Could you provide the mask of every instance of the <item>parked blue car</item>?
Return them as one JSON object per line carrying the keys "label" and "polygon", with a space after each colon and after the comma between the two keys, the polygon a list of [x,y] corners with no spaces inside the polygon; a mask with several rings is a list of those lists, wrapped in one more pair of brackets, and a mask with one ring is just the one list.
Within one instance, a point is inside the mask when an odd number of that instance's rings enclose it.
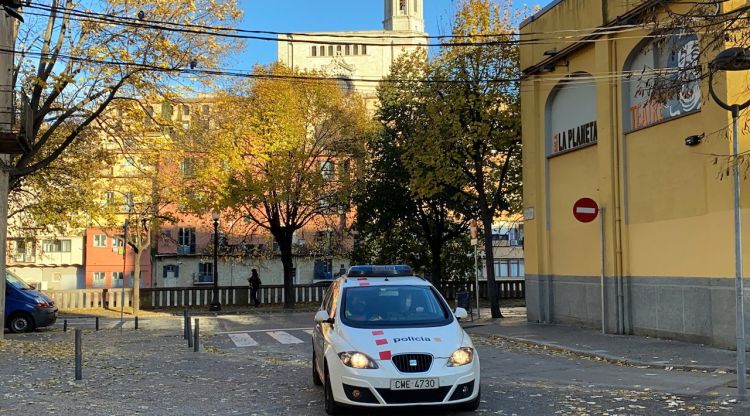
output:
{"label": "parked blue car", "polygon": [[52,300],[42,293],[26,283],[18,277],[10,273],[6,273],[6,284],[5,327],[15,333],[30,332],[38,328],[53,325],[57,318],[58,309]]}

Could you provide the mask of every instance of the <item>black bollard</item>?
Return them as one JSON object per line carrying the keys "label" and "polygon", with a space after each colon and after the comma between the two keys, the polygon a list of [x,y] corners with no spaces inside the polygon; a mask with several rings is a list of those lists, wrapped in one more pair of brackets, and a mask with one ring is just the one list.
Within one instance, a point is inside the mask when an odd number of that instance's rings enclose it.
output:
{"label": "black bollard", "polygon": [[187,323],[187,332],[188,336],[187,337],[188,343],[188,347],[191,348],[193,347],[193,340],[191,324],[191,320],[192,319],[188,318]]}
{"label": "black bollard", "polygon": [[82,348],[81,329],[75,329],[75,380],[82,380]]}
{"label": "black bollard", "polygon": [[194,352],[199,352],[199,331],[200,333],[199,326],[199,319],[197,318],[195,319],[194,340],[193,344],[194,350]]}
{"label": "black bollard", "polygon": [[183,313],[184,335],[184,339],[188,340],[189,336],[189,329],[188,331],[189,323],[189,319],[188,310],[184,309]]}
{"label": "black bollard", "polygon": [[138,330],[139,328],[139,323],[137,315],[135,318],[134,324],[135,326],[135,330]]}
{"label": "black bollard", "polygon": [[96,317],[95,320],[95,330],[98,331],[99,331],[100,327],[99,322],[99,317]]}
{"label": "black bollard", "polygon": [[67,320],[64,320],[63,323],[64,324],[63,327],[64,332],[67,332],[68,327],[68,323]]}

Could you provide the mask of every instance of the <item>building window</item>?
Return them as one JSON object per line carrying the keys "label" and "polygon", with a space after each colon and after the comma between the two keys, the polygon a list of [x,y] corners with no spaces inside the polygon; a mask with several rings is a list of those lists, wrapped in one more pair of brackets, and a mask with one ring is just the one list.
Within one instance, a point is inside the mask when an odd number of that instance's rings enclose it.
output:
{"label": "building window", "polygon": [[337,56],[343,55],[342,54],[342,47],[343,46],[339,45],[337,47],[336,53],[337,51]]}
{"label": "building window", "polygon": [[115,196],[114,192],[110,191],[104,193],[104,199],[107,206],[109,206],[113,205],[114,200]]}
{"label": "building window", "polygon": [[362,55],[366,55],[367,53],[367,45],[362,45]]}
{"label": "building window", "polygon": [[332,179],[335,172],[334,164],[333,162],[329,160],[330,161],[325,161],[321,162],[321,172],[325,180],[330,180]]}
{"label": "building window", "polygon": [[502,259],[495,261],[494,266],[496,276],[502,278],[509,278],[514,279],[523,278],[525,275],[524,259]]}
{"label": "building window", "polygon": [[117,272],[112,272],[112,286],[120,288],[123,287],[123,272],[119,271]]}
{"label": "building window", "polygon": [[132,192],[128,192],[123,194],[124,198],[123,212],[129,213],[133,212],[134,208],[134,201]]}
{"label": "building window", "polygon": [[201,262],[199,264],[199,268],[196,283],[213,283],[213,263]]}
{"label": "building window", "polygon": [[345,55],[349,56],[351,53],[351,47],[350,45],[346,45],[345,48]]}
{"label": "building window", "polygon": [[325,56],[325,46],[322,45],[318,48],[320,48],[320,56]]}
{"label": "building window", "polygon": [[190,116],[190,106],[187,104],[183,104],[182,107],[182,115],[185,116]]}
{"label": "building window", "polygon": [[35,244],[33,240],[20,239],[16,239],[10,240],[9,238],[10,243],[11,241],[15,247],[15,250],[12,250],[11,258],[16,262],[22,263],[27,262],[35,262]]}
{"label": "building window", "polygon": [[119,254],[123,254],[124,252],[123,247],[124,249],[125,243],[124,236],[120,236],[118,237],[112,237],[112,252],[118,253]]}
{"label": "building window", "polygon": [[313,57],[317,56],[317,48],[316,46],[312,46],[312,55]]}
{"label": "building window", "polygon": [[407,0],[400,0],[399,5],[399,9],[402,14],[406,14],[407,10]]}
{"label": "building window", "polygon": [[93,286],[98,288],[99,287],[105,287],[106,285],[106,273],[104,272],[94,272],[93,275]]}
{"label": "building window", "polygon": [[328,48],[328,54],[329,56],[333,56],[334,54],[334,49],[333,45],[329,45]]}
{"label": "building window", "polygon": [[93,244],[94,247],[106,247],[107,245],[107,236],[103,234],[96,234],[98,235],[94,235],[94,239]]}
{"label": "building window", "polygon": [[166,103],[162,103],[161,114],[162,117],[167,120],[171,120],[172,119],[173,111],[173,106],[169,103],[164,102]]}
{"label": "building window", "polygon": [[71,240],[43,240],[42,246],[45,253],[67,253],[71,252]]}
{"label": "building window", "polygon": [[179,227],[178,234],[178,254],[188,255],[191,254],[195,254],[196,237],[195,236],[195,228],[189,227]]}
{"label": "building window", "polygon": [[180,173],[184,176],[193,176],[194,174],[194,170],[195,160],[192,158],[185,158],[181,160],[180,165]]}
{"label": "building window", "polygon": [[210,111],[210,107],[211,106],[203,104],[205,105],[202,105],[202,115],[207,116],[209,115]]}
{"label": "building window", "polygon": [[175,278],[179,278],[179,266],[177,265],[167,265],[163,266],[163,278],[168,279]]}
{"label": "building window", "polygon": [[414,0],[413,5],[413,13],[418,13],[419,9],[418,11],[418,1],[416,0]]}
{"label": "building window", "polygon": [[359,53],[359,45],[353,45],[353,55],[358,55]]}
{"label": "building window", "polygon": [[[132,272],[129,272],[129,287],[134,287],[134,271],[130,271]],[[139,274],[139,286],[142,287],[143,285],[143,271],[140,271]]]}

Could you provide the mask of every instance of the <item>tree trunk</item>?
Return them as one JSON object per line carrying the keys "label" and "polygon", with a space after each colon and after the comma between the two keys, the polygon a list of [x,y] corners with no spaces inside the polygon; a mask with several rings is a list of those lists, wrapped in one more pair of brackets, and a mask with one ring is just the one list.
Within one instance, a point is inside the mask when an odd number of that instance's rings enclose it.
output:
{"label": "tree trunk", "polygon": [[278,233],[275,233],[275,238],[281,252],[281,259],[283,267],[284,285],[284,308],[294,308],[295,303],[294,292],[294,285],[292,272],[293,270],[292,237],[293,233],[284,230]]}
{"label": "tree trunk", "polygon": [[503,318],[500,309],[500,300],[496,288],[494,268],[494,259],[492,233],[493,214],[489,208],[485,198],[480,198],[479,204],[481,217],[483,228],[483,233],[485,253],[485,259],[486,275],[488,291],[491,307],[491,314],[492,318]]}
{"label": "tree trunk", "polygon": [[134,269],[133,294],[133,312],[134,316],[137,316],[140,308],[140,283],[141,259],[143,252],[145,248],[139,247],[134,257]]}
{"label": "tree trunk", "polygon": [[431,260],[431,265],[432,283],[438,290],[442,292],[443,277],[442,276],[442,253],[443,245],[442,235],[437,235],[432,238],[430,242]]}

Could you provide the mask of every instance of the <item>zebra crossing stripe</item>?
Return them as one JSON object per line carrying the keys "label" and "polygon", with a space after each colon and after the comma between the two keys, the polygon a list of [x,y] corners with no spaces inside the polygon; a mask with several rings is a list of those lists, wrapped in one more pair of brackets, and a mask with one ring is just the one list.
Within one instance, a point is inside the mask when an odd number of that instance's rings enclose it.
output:
{"label": "zebra crossing stripe", "polygon": [[267,332],[267,334],[282,344],[300,344],[305,342],[295,337],[284,331],[276,331],[274,332]]}
{"label": "zebra crossing stripe", "polygon": [[258,342],[253,339],[250,335],[245,333],[246,334],[228,334],[229,337],[235,345],[235,346],[239,348],[246,347],[251,347],[258,346]]}
{"label": "zebra crossing stripe", "polygon": [[309,335],[313,335],[313,330],[309,329],[307,330],[302,331],[305,332],[309,334]]}

